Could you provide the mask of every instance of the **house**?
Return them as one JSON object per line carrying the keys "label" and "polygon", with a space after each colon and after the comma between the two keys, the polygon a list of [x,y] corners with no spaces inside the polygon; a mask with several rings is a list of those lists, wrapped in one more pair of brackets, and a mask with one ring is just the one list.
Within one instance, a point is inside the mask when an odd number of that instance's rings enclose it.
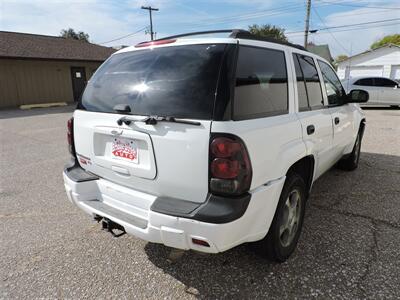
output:
{"label": "house", "polygon": [[392,44],[390,44],[371,50],[366,51],[350,57],[345,60],[338,63],[337,73],[340,79],[345,79],[353,77],[370,76],[385,77],[397,80],[400,80],[400,46]]}
{"label": "house", "polygon": [[52,36],[0,31],[0,108],[17,106],[25,104],[60,102],[73,102],[78,100],[85,86],[86,82],[103,61],[113,53],[115,49],[101,46],[82,41]]}
{"label": "house", "polygon": [[311,43],[307,45],[307,50],[310,52],[320,56],[327,60],[328,62],[332,63],[334,60],[331,55],[331,53],[328,45],[324,44],[325,45],[316,45]]}

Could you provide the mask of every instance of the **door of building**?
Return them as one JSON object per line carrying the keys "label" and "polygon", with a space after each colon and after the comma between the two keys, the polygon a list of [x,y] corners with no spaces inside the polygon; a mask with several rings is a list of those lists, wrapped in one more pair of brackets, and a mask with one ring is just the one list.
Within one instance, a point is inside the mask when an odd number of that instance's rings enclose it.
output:
{"label": "door of building", "polygon": [[73,95],[74,101],[79,101],[85,87],[86,83],[86,77],[85,68],[83,67],[71,67],[71,77],[72,81]]}

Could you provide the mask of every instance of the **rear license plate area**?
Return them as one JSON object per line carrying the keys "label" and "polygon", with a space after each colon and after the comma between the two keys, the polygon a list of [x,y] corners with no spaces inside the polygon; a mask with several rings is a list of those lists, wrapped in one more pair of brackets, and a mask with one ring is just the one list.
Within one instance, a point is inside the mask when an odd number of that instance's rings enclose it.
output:
{"label": "rear license plate area", "polygon": [[114,138],[112,142],[111,152],[111,156],[112,158],[117,160],[121,160],[133,163],[138,164],[139,160],[139,157],[138,146],[135,140],[131,139],[121,138]]}

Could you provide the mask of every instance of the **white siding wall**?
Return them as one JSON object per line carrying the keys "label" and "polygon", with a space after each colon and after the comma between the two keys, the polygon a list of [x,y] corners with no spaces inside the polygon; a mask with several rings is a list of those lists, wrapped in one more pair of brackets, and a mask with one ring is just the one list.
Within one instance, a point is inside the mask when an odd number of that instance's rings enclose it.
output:
{"label": "white siding wall", "polygon": [[392,72],[392,66],[400,65],[400,47],[391,46],[382,48],[356,56],[349,60],[339,63],[337,72],[340,79],[346,78],[350,75],[349,69],[357,69],[357,75],[363,72],[359,71],[365,68],[367,77],[369,72],[371,72],[371,69],[375,69],[379,67],[383,69],[382,74],[383,77],[390,77],[397,72]]}
{"label": "white siding wall", "polygon": [[400,80],[400,65],[392,65],[391,71],[391,75],[390,77],[394,79]]}

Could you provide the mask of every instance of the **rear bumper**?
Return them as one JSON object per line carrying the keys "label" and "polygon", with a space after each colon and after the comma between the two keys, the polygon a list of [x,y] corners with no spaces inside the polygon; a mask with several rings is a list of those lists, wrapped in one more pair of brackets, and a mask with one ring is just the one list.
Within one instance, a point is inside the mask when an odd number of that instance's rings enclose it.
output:
{"label": "rear bumper", "polygon": [[[196,211],[184,209],[180,215],[173,215],[169,209],[170,205],[161,205],[163,198],[127,188],[86,173],[79,174],[79,170],[74,170],[73,175],[66,169],[63,174],[65,187],[69,200],[91,216],[98,215],[114,221],[124,227],[127,233],[133,235],[150,242],[161,243],[167,246],[186,250],[191,249],[204,252],[213,253],[222,252],[242,243],[262,239],[266,234],[272,221],[285,178],[283,177],[260,187],[250,192],[244,211],[238,214],[230,214],[230,218],[223,220],[218,213],[219,206],[209,206],[206,210],[202,209],[203,204],[197,207]],[[201,246],[193,243],[192,238],[206,241],[211,247]],[[179,205],[179,199],[168,204]],[[182,207],[188,205],[189,201],[182,201]],[[243,209],[243,202],[238,207],[233,209]],[[195,211],[203,213],[196,215]],[[235,219],[231,220],[233,215],[235,215]]]}

